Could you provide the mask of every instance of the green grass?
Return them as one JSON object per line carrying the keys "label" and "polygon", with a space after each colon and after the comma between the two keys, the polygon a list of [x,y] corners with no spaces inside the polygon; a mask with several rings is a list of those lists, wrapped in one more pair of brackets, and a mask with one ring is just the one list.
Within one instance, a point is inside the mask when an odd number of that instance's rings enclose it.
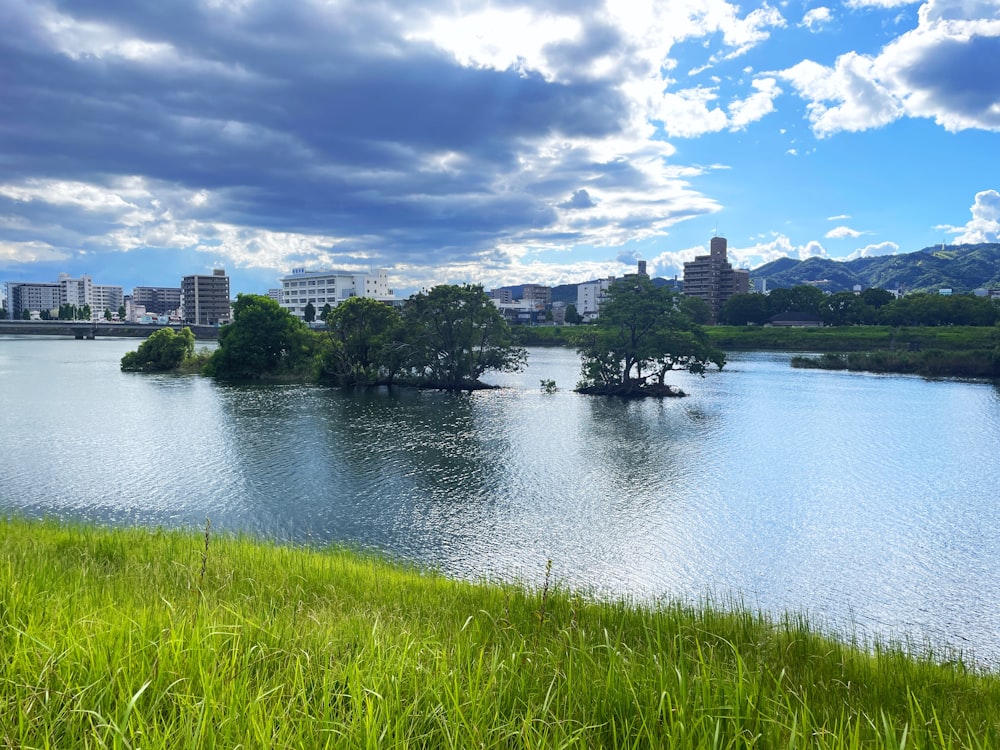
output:
{"label": "green grass", "polygon": [[7,748],[392,748],[901,748],[1000,747],[1000,677],[888,647],[861,649],[825,637],[794,616],[775,622],[744,610],[670,605],[654,608],[618,602],[595,602],[549,585],[540,590],[454,581],[354,552],[281,547],[246,539],[157,530],[113,529],[10,520],[0,523],[0,746]]}
{"label": "green grass", "polygon": [[881,350],[935,349],[943,351],[960,351],[991,350],[996,344],[997,326],[977,327],[965,326],[919,327],[855,326],[817,328],[796,328],[712,326],[707,329],[712,344],[727,351],[758,351],[763,350],[784,351],[839,352]]}

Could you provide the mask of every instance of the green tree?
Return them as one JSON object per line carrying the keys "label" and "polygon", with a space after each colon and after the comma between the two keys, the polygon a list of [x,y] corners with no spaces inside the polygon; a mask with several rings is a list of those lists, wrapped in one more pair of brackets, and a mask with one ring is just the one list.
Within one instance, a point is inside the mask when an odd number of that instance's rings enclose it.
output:
{"label": "green tree", "polygon": [[823,291],[812,285],[803,284],[788,288],[773,289],[768,296],[770,313],[771,316],[787,312],[807,312],[816,315],[820,315],[825,295]]}
{"label": "green tree", "polygon": [[104,312],[104,316],[105,320],[110,321],[113,319],[113,315],[110,309],[106,308]]}
{"label": "green tree", "polygon": [[401,349],[397,338],[401,323],[401,318],[397,310],[379,301],[361,297],[351,297],[340,304],[326,315],[330,345],[322,356],[323,375],[345,385],[358,384],[373,384],[380,381],[391,381],[401,365]]}
{"label": "green tree", "polygon": [[526,351],[513,344],[509,325],[480,285],[442,285],[409,298],[403,308],[403,348],[406,353],[406,366],[420,382],[451,390],[460,390],[472,386],[487,371],[518,371],[525,365]]}
{"label": "green tree", "polygon": [[300,375],[310,366],[313,349],[313,339],[306,325],[273,299],[261,295],[239,294],[233,306],[233,321],[219,330],[219,345],[206,366],[204,373],[225,380],[253,379],[289,375]]}
{"label": "green tree", "polygon": [[308,302],[303,312],[303,318],[306,323],[311,323],[315,321],[316,315],[316,308],[312,302]]}
{"label": "green tree", "polygon": [[118,316],[120,320],[124,321],[126,316],[126,309],[123,303],[118,309]]}
{"label": "green tree", "polygon": [[121,361],[121,370],[126,371],[160,372],[178,369],[186,358],[194,355],[195,337],[190,328],[186,327],[178,332],[165,328],[155,331],[140,345],[137,351],[125,354]]}
{"label": "green tree", "polygon": [[42,309],[39,316],[41,320],[47,321],[51,319],[51,314],[50,310],[46,309]]}
{"label": "green tree", "polygon": [[769,305],[767,295],[753,293],[755,294],[736,294],[729,298],[723,305],[718,317],[718,323],[730,325],[763,325],[770,317]]}
{"label": "green tree", "polygon": [[92,316],[92,312],[91,308],[89,304],[85,304],[82,306],[77,308],[77,319],[82,320],[91,320]]}
{"label": "green tree", "polygon": [[[693,322],[684,309],[680,295],[665,287],[657,289],[648,278],[620,280],[610,285],[595,331],[588,336],[581,348],[583,379],[576,390],[586,393],[604,393],[630,396],[651,392],[663,394],[665,375],[672,370],[684,369],[701,374],[713,363],[720,368],[725,364],[724,354],[710,345],[705,329]],[[659,389],[649,389],[650,381],[654,381]]]}
{"label": "green tree", "polygon": [[30,310],[26,309],[24,309],[21,314],[21,319],[25,321],[30,321],[31,317]]}
{"label": "green tree", "polygon": [[323,307],[320,316],[321,320],[326,321],[328,320],[328,318],[332,311],[332,307],[329,303],[325,303]]}
{"label": "green tree", "polygon": [[571,303],[567,305],[565,313],[565,322],[569,324],[578,324],[582,322],[582,316],[579,314],[575,305]]}
{"label": "green tree", "polygon": [[887,290],[875,288],[869,288],[862,291],[860,296],[863,302],[877,310],[893,301],[895,298],[893,294]]}
{"label": "green tree", "polygon": [[711,323],[712,319],[712,314],[711,307],[704,300],[699,297],[691,296],[679,296],[679,304],[680,308],[695,324],[704,325]]}

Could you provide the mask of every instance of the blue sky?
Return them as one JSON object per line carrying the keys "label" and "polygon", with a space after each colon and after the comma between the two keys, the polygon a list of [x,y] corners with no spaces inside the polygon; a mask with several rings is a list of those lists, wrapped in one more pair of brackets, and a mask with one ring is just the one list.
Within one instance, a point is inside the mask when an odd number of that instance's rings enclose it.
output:
{"label": "blue sky", "polygon": [[384,265],[400,293],[445,282],[559,284],[621,274],[644,258],[654,274],[672,277],[718,233],[729,238],[730,258],[751,269],[780,256],[846,258],[908,252],[941,242],[1000,242],[1000,0],[849,0],[845,2],[730,3],[723,0],[405,0],[302,2],[284,0],[0,0],[0,281],[54,280],[58,273],[89,274],[100,284],[175,286],[184,274],[227,268],[235,291],[263,292],[294,266],[363,270]]}

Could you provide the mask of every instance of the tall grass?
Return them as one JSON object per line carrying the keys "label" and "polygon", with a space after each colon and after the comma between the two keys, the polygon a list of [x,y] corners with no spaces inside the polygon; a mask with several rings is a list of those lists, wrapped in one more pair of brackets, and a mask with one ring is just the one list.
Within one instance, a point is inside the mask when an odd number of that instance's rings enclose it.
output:
{"label": "tall grass", "polygon": [[541,590],[455,581],[350,551],[295,549],[239,538],[158,530],[110,529],[12,520],[0,523],[0,746],[12,748],[374,747],[469,748],[735,748],[1000,747],[1000,677],[887,647],[861,649],[823,636],[798,617],[773,621],[742,609],[588,601],[558,586],[558,560],[552,564]]}

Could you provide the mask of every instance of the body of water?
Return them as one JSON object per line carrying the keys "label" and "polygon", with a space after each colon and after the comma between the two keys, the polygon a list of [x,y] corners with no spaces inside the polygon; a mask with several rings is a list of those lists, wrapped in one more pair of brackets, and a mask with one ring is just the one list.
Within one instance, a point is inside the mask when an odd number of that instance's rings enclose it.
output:
{"label": "body of water", "polygon": [[[224,386],[196,376],[125,374],[118,370],[119,357],[138,346],[136,340],[82,340],[0,337],[0,513],[91,520],[96,522],[198,528],[210,517],[213,527],[299,543],[341,543],[379,550],[459,577],[541,582],[549,558],[557,581],[598,595],[660,600],[739,602],[770,613],[803,613],[820,626],[841,633],[909,640],[916,648],[958,649],[990,665],[1000,664],[1000,391],[988,384],[791,369],[786,354],[735,354],[723,372],[672,378],[690,397],[641,403],[576,395],[579,359],[572,350],[531,349],[526,373],[493,376],[503,389],[463,395],[409,391],[344,391],[308,386]],[[555,379],[558,392],[542,393],[540,379]]]}

